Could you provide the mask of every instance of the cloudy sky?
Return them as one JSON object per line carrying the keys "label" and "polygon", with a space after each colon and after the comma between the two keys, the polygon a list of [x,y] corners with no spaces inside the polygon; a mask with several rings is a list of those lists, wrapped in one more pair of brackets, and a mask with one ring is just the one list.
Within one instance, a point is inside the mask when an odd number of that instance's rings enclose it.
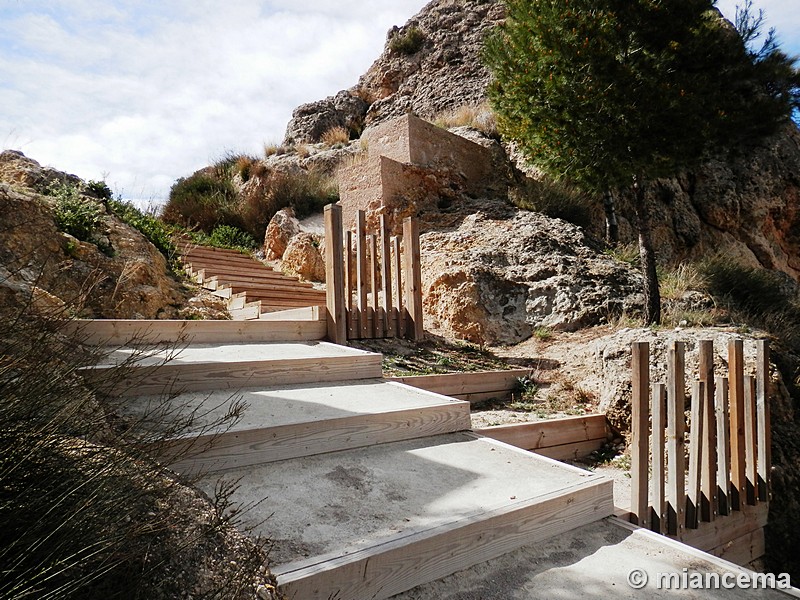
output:
{"label": "cloudy sky", "polygon": [[[425,5],[425,0],[109,0],[0,0],[0,140],[3,148],[18,149],[42,163],[77,174],[86,179],[105,179],[115,192],[133,200],[162,202],[174,181],[232,151],[260,154],[265,143],[280,142],[293,108],[302,103],[320,99],[352,86],[382,50],[388,28],[405,22]],[[795,0],[758,0],[787,50],[800,55],[800,3]],[[720,0],[719,7],[731,17],[739,0]]]}

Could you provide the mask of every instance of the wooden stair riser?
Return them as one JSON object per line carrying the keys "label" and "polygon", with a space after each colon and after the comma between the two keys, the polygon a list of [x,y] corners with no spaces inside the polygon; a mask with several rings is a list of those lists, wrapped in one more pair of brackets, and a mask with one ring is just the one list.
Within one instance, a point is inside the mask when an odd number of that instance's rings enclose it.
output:
{"label": "wooden stair riser", "polygon": [[295,341],[299,342],[321,340],[326,336],[327,322],[321,318],[316,320],[308,319],[295,321],[289,320],[266,322],[250,322],[234,323],[224,320],[155,320],[151,321],[139,320],[73,320],[64,324],[64,329],[86,344],[109,346],[153,346],[157,344],[175,344],[179,345],[191,343],[202,344],[229,343],[265,343],[285,341]]}
{"label": "wooden stair riser", "polygon": [[216,263],[212,261],[205,261],[200,263],[192,262],[188,263],[193,271],[208,271],[208,276],[217,275],[244,278],[252,278],[257,280],[274,281],[294,281],[305,287],[312,287],[310,283],[306,282],[299,282],[296,278],[271,269],[267,267],[241,268],[230,267],[223,263]]}
{"label": "wooden stair riser", "polygon": [[470,426],[469,403],[450,402],[435,406],[375,414],[365,414],[321,421],[247,430],[200,437],[184,442],[175,442],[175,451],[185,456],[188,448],[207,448],[204,452],[194,455],[175,464],[170,467],[184,474],[206,473],[368,446],[468,430]]}
{"label": "wooden stair riser", "polygon": [[313,295],[325,295],[324,290],[317,290],[310,286],[304,286],[290,281],[277,283],[261,282],[249,282],[216,274],[210,281],[216,281],[219,286],[239,288],[250,290],[260,290]]}
{"label": "wooden stair riser", "polygon": [[[323,382],[381,378],[381,356],[368,354],[361,356],[339,356],[258,361],[181,363],[169,362],[160,366],[124,367],[98,367],[81,370],[84,377],[96,387],[106,392],[129,396],[169,394],[181,391],[234,390],[249,386],[261,385],[269,386],[306,383],[312,376],[314,381]],[[117,369],[120,381],[108,381],[109,369]]]}
{"label": "wooden stair riser", "polygon": [[441,526],[409,534],[403,538],[341,556],[321,557],[273,568],[280,589],[289,600],[361,600],[366,599],[381,600],[505,554],[526,545],[534,544],[611,515],[613,508],[610,480],[596,480],[573,485],[568,489],[527,501],[523,500],[502,508]]}

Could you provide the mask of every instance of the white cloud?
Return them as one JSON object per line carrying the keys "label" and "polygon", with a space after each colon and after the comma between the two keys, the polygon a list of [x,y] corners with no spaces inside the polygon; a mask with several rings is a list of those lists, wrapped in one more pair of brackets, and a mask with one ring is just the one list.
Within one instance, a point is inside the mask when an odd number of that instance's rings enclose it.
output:
{"label": "white cloud", "polygon": [[38,3],[0,1],[0,132],[7,147],[18,147],[38,161],[96,180],[106,175],[109,183],[128,197],[164,198],[172,182],[230,150],[258,153],[265,141],[280,141],[292,110],[299,103],[319,99],[352,85],[381,51],[388,27],[404,22],[424,5],[424,0],[325,1],[239,0],[224,5],[208,0],[177,0],[166,4],[153,0],[96,3],[88,0],[49,0]]}

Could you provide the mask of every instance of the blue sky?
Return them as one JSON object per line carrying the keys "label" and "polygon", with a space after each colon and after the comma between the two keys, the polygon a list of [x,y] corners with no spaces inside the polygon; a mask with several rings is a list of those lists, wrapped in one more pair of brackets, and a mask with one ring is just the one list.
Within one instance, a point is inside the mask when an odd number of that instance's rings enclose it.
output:
{"label": "blue sky", "polygon": [[[0,140],[3,148],[16,148],[42,163],[91,179],[105,179],[118,194],[143,201],[162,202],[174,180],[206,165],[230,150],[260,154],[265,143],[280,142],[293,108],[302,103],[319,99],[351,86],[381,52],[388,28],[405,22],[425,5],[425,0],[231,0],[224,2],[205,0],[0,0]],[[783,46],[789,53],[800,55],[800,3],[796,0],[756,0],[756,7],[766,10],[768,24],[776,27]],[[740,0],[720,0],[717,6],[731,19]]]}

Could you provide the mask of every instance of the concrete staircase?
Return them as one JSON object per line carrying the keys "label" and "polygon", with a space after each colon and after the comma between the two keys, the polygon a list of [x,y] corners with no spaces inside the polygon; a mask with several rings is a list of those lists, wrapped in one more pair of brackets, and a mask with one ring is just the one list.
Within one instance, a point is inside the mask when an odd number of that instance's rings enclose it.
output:
{"label": "concrete staircase", "polygon": [[[127,411],[142,412],[169,391],[177,410],[202,414],[196,429],[175,440],[176,449],[187,443],[206,450],[179,460],[175,469],[204,473],[200,486],[212,493],[220,476],[240,483],[233,500],[250,507],[244,518],[260,534],[272,540],[272,568],[284,593],[291,599],[358,600],[387,598],[529,545],[540,543],[613,514],[612,481],[470,432],[469,403],[381,379],[381,355],[322,342],[323,321],[260,321],[237,322],[139,322],[92,321],[74,324],[91,343],[118,345],[132,339],[135,343],[110,349],[105,363],[85,370],[86,378],[128,397]],[[208,425],[236,399],[250,405],[240,422],[228,429],[208,430]],[[125,361],[125,377],[109,377],[109,368]]]}
{"label": "concrete staircase", "polygon": [[296,277],[288,276],[269,267],[251,257],[236,251],[199,246],[183,246],[182,257],[187,273],[200,285],[227,300],[229,310],[234,320],[253,320],[273,312],[316,306],[326,306],[326,296],[324,291],[315,289],[311,283],[302,282]]}

